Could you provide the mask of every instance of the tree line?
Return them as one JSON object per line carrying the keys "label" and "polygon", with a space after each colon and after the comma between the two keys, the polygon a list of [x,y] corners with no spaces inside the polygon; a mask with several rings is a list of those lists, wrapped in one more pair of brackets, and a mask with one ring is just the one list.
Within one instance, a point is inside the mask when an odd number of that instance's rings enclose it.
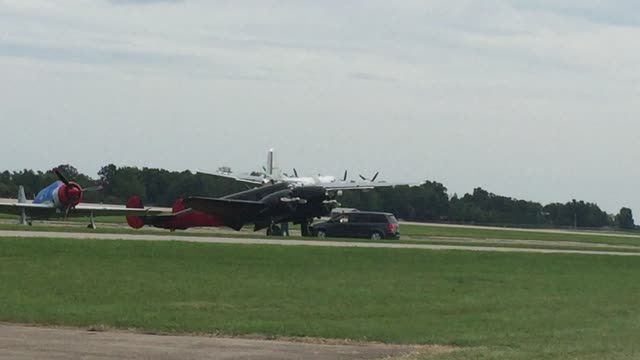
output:
{"label": "tree line", "polygon": [[[411,221],[447,222],[468,224],[513,225],[536,227],[596,228],[611,227],[634,230],[635,226],[631,209],[624,207],[615,215],[606,213],[595,203],[574,200],[564,203],[543,204],[494,194],[479,187],[462,196],[449,195],[446,187],[439,182],[428,181],[419,187],[398,186],[367,191],[347,191],[338,199],[342,207],[351,207],[363,210],[392,212],[400,219]],[[188,196],[200,196],[219,197],[248,189],[246,185],[227,179],[186,171],[178,172],[155,168],[121,167],[110,164],[100,168],[97,179],[81,173],[71,165],[62,165],[58,167],[68,178],[84,187],[103,184],[103,191],[84,193],[84,201],[123,204],[132,195],[140,196],[146,205],[171,206],[176,199]],[[4,171],[0,173],[0,197],[15,197],[20,185],[24,186],[28,198],[32,199],[39,190],[58,179],[52,171],[35,171],[26,169],[19,171]]]}

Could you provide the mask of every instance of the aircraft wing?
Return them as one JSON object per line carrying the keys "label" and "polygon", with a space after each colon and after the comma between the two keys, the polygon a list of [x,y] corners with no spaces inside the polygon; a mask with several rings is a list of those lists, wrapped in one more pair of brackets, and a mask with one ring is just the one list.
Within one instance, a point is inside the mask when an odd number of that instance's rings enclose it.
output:
{"label": "aircraft wing", "polygon": [[264,184],[264,179],[262,176],[246,175],[237,175],[229,173],[211,172],[203,172],[199,171],[196,173],[209,175],[218,177],[223,178],[231,179],[237,181],[256,185],[260,185]]}
{"label": "aircraft wing", "polygon": [[253,222],[269,209],[264,203],[257,201],[226,199],[195,197],[190,197],[184,200],[184,205],[192,209],[220,218],[226,226],[236,230],[240,230],[244,224]]}
{"label": "aircraft wing", "polygon": [[262,212],[266,211],[267,207],[264,203],[257,201],[240,200],[230,199],[207,198],[203,197],[190,197],[184,200],[186,206],[195,210],[226,219],[233,218],[255,218]]}
{"label": "aircraft wing", "polygon": [[[162,211],[142,208],[128,208],[115,205],[88,205],[80,204],[70,211],[69,217],[89,216],[92,212],[94,216],[109,215],[124,216],[137,215],[141,216],[148,215],[153,215],[162,213]],[[36,218],[62,217],[64,212],[50,204],[16,203],[0,203],[0,213],[21,215],[23,209],[30,216]]]}
{"label": "aircraft wing", "polygon": [[55,216],[57,210],[54,206],[47,204],[43,204],[21,203],[13,202],[15,203],[0,203],[0,213],[17,215],[21,215],[23,208],[30,216],[43,216],[49,214]]}
{"label": "aircraft wing", "polygon": [[71,210],[70,216],[89,216],[92,212],[94,216],[110,215],[117,216],[134,216],[157,215],[162,214],[164,211],[147,208],[127,208],[123,206],[111,205],[104,205],[100,204],[90,205],[81,203]]}
{"label": "aircraft wing", "polygon": [[398,183],[376,182],[334,182],[336,183],[318,184],[324,187],[328,190],[332,191],[365,190],[372,190],[372,189],[388,187],[407,186],[412,187],[421,186],[425,182],[417,183]]}

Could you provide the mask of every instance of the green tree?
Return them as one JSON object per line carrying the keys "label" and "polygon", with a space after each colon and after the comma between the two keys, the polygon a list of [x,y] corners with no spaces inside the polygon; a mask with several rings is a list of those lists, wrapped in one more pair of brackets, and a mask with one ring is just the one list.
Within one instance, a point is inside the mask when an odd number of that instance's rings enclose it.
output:
{"label": "green tree", "polygon": [[632,211],[630,208],[623,207],[615,218],[616,225],[621,229],[634,229],[635,227]]}

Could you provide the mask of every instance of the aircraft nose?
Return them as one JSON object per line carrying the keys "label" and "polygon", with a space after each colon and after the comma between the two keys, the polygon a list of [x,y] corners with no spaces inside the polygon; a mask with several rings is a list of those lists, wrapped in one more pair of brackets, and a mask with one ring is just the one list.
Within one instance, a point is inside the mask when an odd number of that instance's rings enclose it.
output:
{"label": "aircraft nose", "polygon": [[76,204],[79,203],[82,190],[77,187],[73,186],[68,190],[69,192],[69,199],[74,205],[78,205]]}

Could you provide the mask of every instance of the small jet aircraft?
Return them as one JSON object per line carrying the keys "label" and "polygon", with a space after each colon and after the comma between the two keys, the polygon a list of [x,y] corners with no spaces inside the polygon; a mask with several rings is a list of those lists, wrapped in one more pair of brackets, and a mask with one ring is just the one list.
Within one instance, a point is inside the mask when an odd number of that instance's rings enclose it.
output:
{"label": "small jet aircraft", "polygon": [[32,201],[27,201],[23,186],[19,187],[17,202],[5,203],[0,203],[0,213],[16,214],[20,216],[20,224],[31,225],[33,219],[45,220],[52,218],[61,218],[66,219],[73,216],[90,216],[89,228],[96,228],[94,216],[103,215],[141,215],[160,214],[161,210],[141,209],[130,209],[116,205],[96,204],[81,204],[84,191],[97,191],[100,187],[83,188],[77,183],[68,180],[58,169],[53,169],[59,179],[40,191]]}
{"label": "small jet aircraft", "polygon": [[282,182],[302,186],[321,186],[331,190],[368,190],[381,187],[408,186],[419,186],[425,183],[399,183],[375,182],[380,172],[378,172],[370,179],[360,175],[359,176],[363,181],[348,181],[347,178],[348,173],[346,169],[343,176],[340,180],[334,176],[320,175],[316,177],[299,177],[296,168],[293,169],[293,176],[284,173],[279,169],[274,166],[274,150],[270,149],[268,152],[266,167],[263,167],[264,173],[257,175],[256,173],[248,174],[241,174],[237,175],[230,172],[199,172],[201,173],[219,177],[227,178],[253,185],[273,184]]}
{"label": "small jet aircraft", "polygon": [[[337,193],[333,192],[322,186],[298,186],[288,183],[282,182],[275,184],[256,188],[220,198],[190,197],[183,200],[179,199],[175,202],[172,213],[141,216],[133,215],[127,217],[128,224],[135,229],[148,225],[172,230],[203,226],[226,226],[238,231],[246,224],[254,224],[254,232],[266,228],[268,235],[282,235],[281,227],[277,224],[293,223],[302,225],[302,236],[308,235],[308,226],[314,218],[329,215],[331,211],[338,203],[335,199]],[[130,208],[142,208],[142,202],[137,197],[129,198],[127,205]]]}

